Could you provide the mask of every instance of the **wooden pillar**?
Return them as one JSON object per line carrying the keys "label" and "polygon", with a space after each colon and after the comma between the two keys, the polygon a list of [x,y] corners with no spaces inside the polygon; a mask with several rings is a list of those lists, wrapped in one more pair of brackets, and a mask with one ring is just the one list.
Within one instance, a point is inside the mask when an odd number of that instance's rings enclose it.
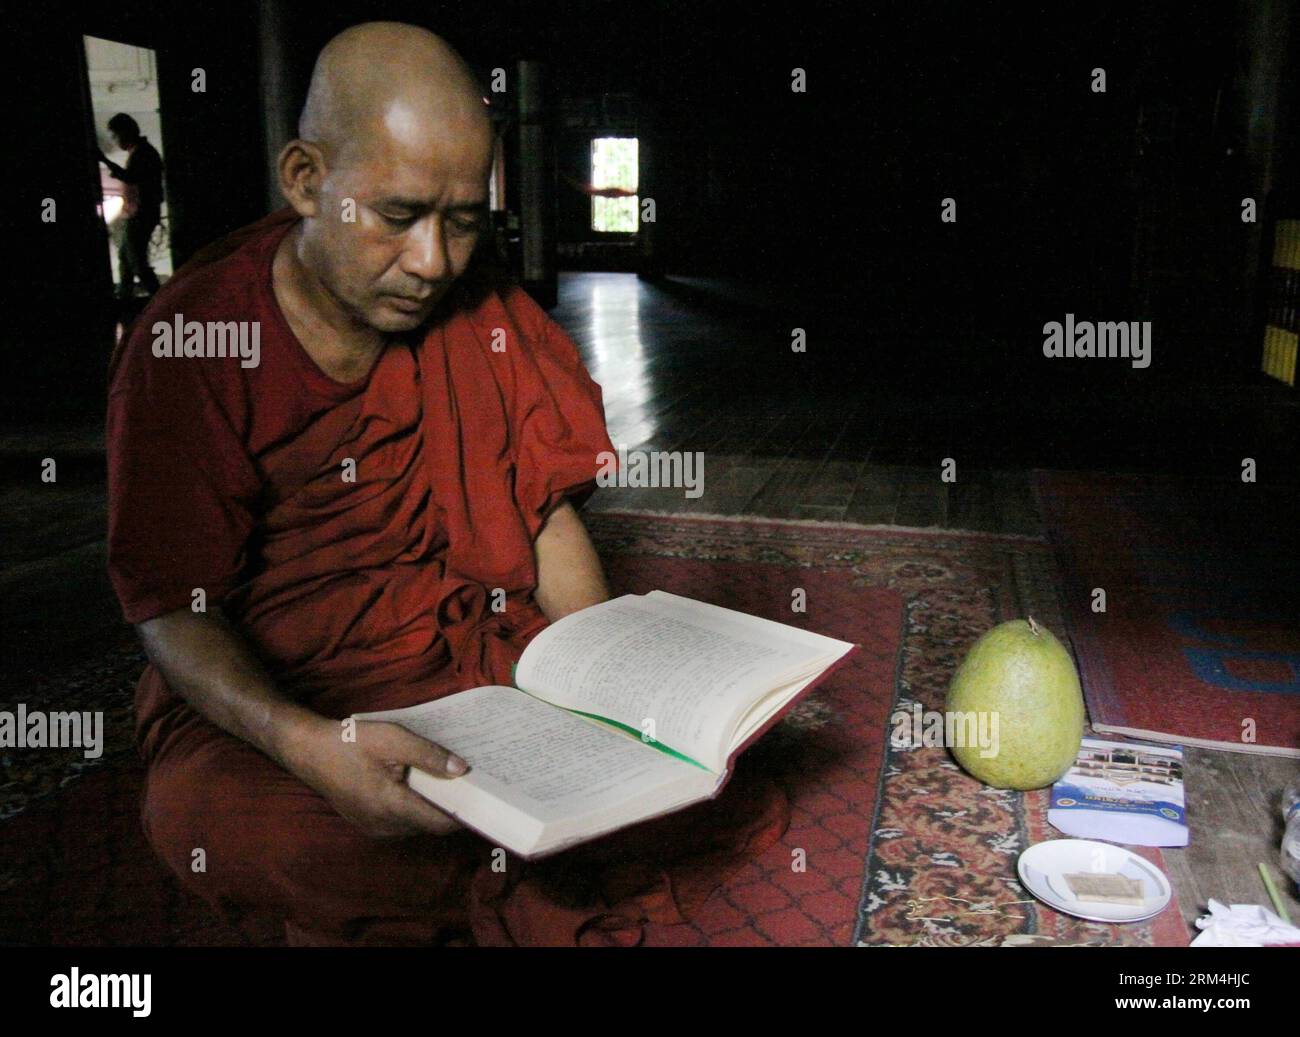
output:
{"label": "wooden pillar", "polygon": [[[661,200],[657,194],[660,182],[657,172],[660,164],[658,127],[656,107],[654,103],[642,103],[639,110],[637,127],[638,141],[638,263],[637,272],[639,277],[646,280],[654,280],[662,277],[664,270],[659,241],[660,237],[658,208]],[[646,222],[641,219],[646,198],[654,199],[654,221]]]}
{"label": "wooden pillar", "polygon": [[1262,254],[1268,238],[1266,221],[1281,215],[1270,202],[1275,190],[1283,187],[1274,180],[1277,169],[1275,151],[1279,147],[1280,109],[1291,35],[1296,32],[1289,11],[1290,0],[1241,0],[1238,7],[1239,49],[1238,75],[1233,93],[1237,99],[1237,111],[1233,114],[1245,151],[1246,189],[1258,204],[1258,221],[1244,226],[1241,262],[1242,305],[1236,315],[1237,332],[1249,345],[1246,351],[1248,367],[1257,366],[1259,328],[1270,258]]}
{"label": "wooden pillar", "polygon": [[556,304],[558,293],[555,198],[556,179],[550,105],[547,98],[546,68],[541,62],[522,60],[518,63],[520,233],[522,250],[522,285],[543,308],[550,309]]}
{"label": "wooden pillar", "polygon": [[294,93],[290,52],[285,39],[287,20],[283,0],[264,0],[257,8],[257,46],[261,111],[266,172],[265,199],[266,212],[275,211],[286,204],[278,185],[277,158],[284,145],[297,136],[298,103]]}

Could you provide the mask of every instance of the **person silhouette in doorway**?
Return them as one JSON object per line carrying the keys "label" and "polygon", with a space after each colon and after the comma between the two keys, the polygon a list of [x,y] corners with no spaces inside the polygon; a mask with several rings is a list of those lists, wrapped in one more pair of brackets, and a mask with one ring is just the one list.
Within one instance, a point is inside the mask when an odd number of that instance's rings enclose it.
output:
{"label": "person silhouette in doorway", "polygon": [[118,299],[129,300],[134,296],[136,279],[148,295],[153,295],[159,287],[159,281],[150,264],[148,252],[150,239],[161,218],[161,206],[163,199],[163,163],[158,151],[141,132],[138,123],[128,114],[118,113],[109,120],[107,126],[116,144],[128,153],[127,165],[121,166],[111,161],[100,151],[97,158],[107,166],[110,176],[125,184],[125,232],[119,245],[120,282],[117,288]]}

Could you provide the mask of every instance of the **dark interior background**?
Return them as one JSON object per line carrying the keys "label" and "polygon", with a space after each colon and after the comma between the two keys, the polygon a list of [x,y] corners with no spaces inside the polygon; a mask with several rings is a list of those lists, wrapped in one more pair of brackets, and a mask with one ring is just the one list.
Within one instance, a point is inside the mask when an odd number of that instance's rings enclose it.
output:
{"label": "dark interior background", "polygon": [[[3,216],[10,248],[8,410],[33,416],[98,407],[112,331],[110,290],[80,74],[80,35],[89,33],[157,49],[175,260],[267,211],[269,155],[275,135],[291,131],[317,51],[335,32],[357,21],[390,17],[429,26],[452,42],[483,76],[528,57],[548,64],[556,168],[580,176],[591,131],[636,132],[642,147],[642,192],[657,199],[653,257],[590,232],[586,196],[558,185],[555,202],[561,268],[639,269],[643,274],[738,280],[769,298],[788,300],[828,362],[825,377],[875,393],[931,392],[1005,400],[1004,418],[1038,406],[1043,395],[1085,402],[1088,395],[1259,383],[1261,280],[1271,254],[1270,216],[1297,212],[1295,28],[1278,1],[1055,4],[1015,9],[981,5],[831,2],[797,4],[336,2],[327,7],[283,2],[165,5],[123,0],[112,5],[30,5],[10,12],[10,197]],[[1141,372],[1120,361],[1038,363],[1045,320],[1152,320],[1155,363]],[[1246,195],[1259,201],[1259,223],[1242,224],[1239,204]],[[42,225],[36,215],[47,196],[59,203],[58,224]],[[939,222],[943,197],[957,200],[958,223]],[[807,69],[808,93],[788,89],[793,67]],[[1106,69],[1107,93],[1089,90],[1092,68]],[[189,90],[194,67],[207,70],[207,93]]]}

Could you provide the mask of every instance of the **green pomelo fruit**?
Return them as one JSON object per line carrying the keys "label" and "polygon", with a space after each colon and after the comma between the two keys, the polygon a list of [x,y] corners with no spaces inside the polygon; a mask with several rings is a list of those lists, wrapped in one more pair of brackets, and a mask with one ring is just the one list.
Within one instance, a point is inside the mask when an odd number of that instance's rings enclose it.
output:
{"label": "green pomelo fruit", "polygon": [[974,645],[952,679],[946,702],[948,714],[988,714],[984,719],[992,731],[990,716],[997,716],[996,753],[986,757],[980,745],[950,746],[959,764],[974,777],[993,787],[1027,790],[1048,786],[1064,774],[1075,760],[1081,744],[1084,706],[1079,679],[1069,651],[1046,629],[1030,619],[1009,621],[986,632]]}

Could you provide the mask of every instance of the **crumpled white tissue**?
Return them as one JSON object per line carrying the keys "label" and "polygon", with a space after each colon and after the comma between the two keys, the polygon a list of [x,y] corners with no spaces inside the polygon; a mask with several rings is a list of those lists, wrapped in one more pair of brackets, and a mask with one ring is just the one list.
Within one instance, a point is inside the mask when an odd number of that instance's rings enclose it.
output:
{"label": "crumpled white tissue", "polygon": [[1259,905],[1239,904],[1227,906],[1211,898],[1208,903],[1210,914],[1197,920],[1196,926],[1203,931],[1191,942],[1191,946],[1264,946],[1284,944],[1300,944],[1300,928],[1286,923],[1274,912]]}

